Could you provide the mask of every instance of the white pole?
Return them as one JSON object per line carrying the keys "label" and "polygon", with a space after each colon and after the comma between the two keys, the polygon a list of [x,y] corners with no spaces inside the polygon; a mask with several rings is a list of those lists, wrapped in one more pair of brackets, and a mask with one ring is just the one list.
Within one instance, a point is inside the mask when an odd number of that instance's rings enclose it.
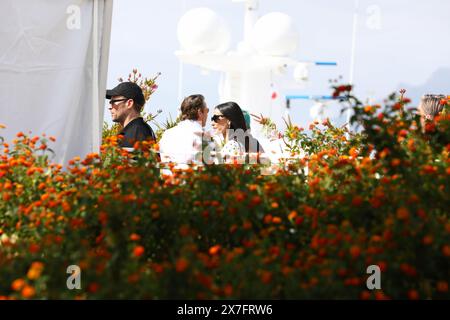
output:
{"label": "white pole", "polygon": [[92,146],[93,152],[99,152],[100,146],[100,127],[99,129],[100,121],[99,116],[100,112],[99,105],[99,81],[98,76],[99,76],[98,41],[98,14],[99,16],[98,0],[94,0],[93,5],[94,5],[93,12],[93,26],[92,30],[93,34],[93,43],[92,78],[92,110],[93,114],[92,123]]}
{"label": "white pole", "polygon": [[[184,69],[184,65],[181,59],[179,59],[178,81],[178,103],[182,103],[181,102],[183,98],[183,85]],[[184,15],[184,13],[186,9],[186,0],[183,0],[182,5],[182,12]]]}
{"label": "white pole", "polygon": [[248,0],[245,6],[244,25],[244,37],[243,41],[248,44],[250,44],[250,40],[252,31],[255,24],[258,19],[258,15],[257,11],[259,7],[259,3],[258,0]]}
{"label": "white pole", "polygon": [[[355,7],[353,17],[353,27],[352,36],[351,57],[350,63],[349,80],[349,84],[353,86],[354,78],[355,56],[356,51],[357,29],[358,22],[358,18],[359,0],[355,0]],[[351,128],[350,126],[351,110],[352,109],[348,109],[347,114],[347,125],[349,132]]]}
{"label": "white pole", "polygon": [[183,63],[180,58],[179,62],[178,79],[178,101],[180,104],[183,98],[183,79],[184,67]]}

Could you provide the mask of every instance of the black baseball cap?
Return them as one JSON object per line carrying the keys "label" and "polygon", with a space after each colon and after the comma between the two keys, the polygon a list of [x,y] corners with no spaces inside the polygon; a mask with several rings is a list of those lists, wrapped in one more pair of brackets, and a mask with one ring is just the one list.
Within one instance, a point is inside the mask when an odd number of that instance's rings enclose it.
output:
{"label": "black baseball cap", "polygon": [[123,96],[129,99],[133,99],[138,105],[143,106],[145,103],[145,99],[142,90],[139,85],[133,82],[122,82],[114,88],[106,91],[106,99],[111,99],[113,95],[114,96]]}

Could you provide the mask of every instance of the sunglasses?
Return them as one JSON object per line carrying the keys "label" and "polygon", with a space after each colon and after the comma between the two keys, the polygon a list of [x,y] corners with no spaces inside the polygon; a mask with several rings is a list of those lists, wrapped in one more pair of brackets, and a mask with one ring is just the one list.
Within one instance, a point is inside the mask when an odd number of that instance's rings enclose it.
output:
{"label": "sunglasses", "polygon": [[112,105],[118,102],[126,101],[130,99],[126,98],[124,99],[110,100],[109,103],[110,104]]}
{"label": "sunglasses", "polygon": [[211,121],[213,122],[217,122],[220,118],[224,118],[224,116],[222,115],[214,115],[211,117]]}

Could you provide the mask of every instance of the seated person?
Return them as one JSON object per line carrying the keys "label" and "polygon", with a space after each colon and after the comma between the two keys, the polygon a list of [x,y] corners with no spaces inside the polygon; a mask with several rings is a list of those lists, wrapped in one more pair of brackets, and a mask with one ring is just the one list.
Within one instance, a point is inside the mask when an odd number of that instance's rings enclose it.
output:
{"label": "seated person", "polygon": [[232,163],[236,161],[239,163],[243,163],[246,159],[248,153],[253,153],[262,152],[262,148],[257,140],[251,135],[245,120],[244,114],[238,104],[234,102],[226,102],[215,107],[213,116],[211,117],[212,126],[216,133],[215,139],[216,145],[220,155],[218,162]]}
{"label": "seated person", "polygon": [[174,127],[169,129],[164,132],[159,142],[159,146],[162,162],[171,162],[179,164],[202,164],[203,129],[206,123],[207,116],[209,111],[204,98],[202,95],[191,95],[183,100],[181,107],[181,122]]}

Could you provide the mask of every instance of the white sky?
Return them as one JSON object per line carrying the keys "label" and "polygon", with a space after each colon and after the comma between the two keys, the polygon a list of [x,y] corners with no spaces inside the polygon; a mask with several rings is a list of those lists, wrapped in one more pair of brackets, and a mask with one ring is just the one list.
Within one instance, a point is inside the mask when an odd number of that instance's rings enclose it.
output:
{"label": "white sky", "polygon": [[[354,80],[357,92],[361,98],[381,99],[401,87],[406,87],[414,99],[424,93],[450,93],[450,43],[449,39],[450,23],[450,0],[360,0]],[[161,122],[171,114],[174,119],[179,105],[178,96],[178,78],[179,64],[174,52],[179,49],[176,31],[178,20],[186,10],[198,7],[208,7],[216,11],[226,20],[232,31],[233,49],[242,38],[244,5],[227,0],[114,0],[113,22],[108,75],[108,88],[115,86],[120,76],[126,77],[135,66],[145,75],[151,76],[159,72],[163,73],[158,82],[159,87],[145,107],[145,111],[152,112],[162,108],[163,114],[157,119]],[[306,89],[286,89],[280,94],[330,94],[328,80],[342,75],[348,82],[351,47],[354,0],[260,0],[260,15],[279,10],[290,15],[295,19],[300,36],[300,47],[293,57],[297,59],[336,61],[339,67],[318,67],[311,70],[311,82]],[[204,94],[210,108],[218,103],[218,74],[202,75],[197,67],[185,66],[183,81],[183,96],[198,93]],[[314,102],[294,102],[290,112],[294,122],[304,125],[311,120],[306,109]],[[110,121],[109,112],[105,111],[105,120]],[[373,14],[374,10],[379,12],[378,20]]]}

